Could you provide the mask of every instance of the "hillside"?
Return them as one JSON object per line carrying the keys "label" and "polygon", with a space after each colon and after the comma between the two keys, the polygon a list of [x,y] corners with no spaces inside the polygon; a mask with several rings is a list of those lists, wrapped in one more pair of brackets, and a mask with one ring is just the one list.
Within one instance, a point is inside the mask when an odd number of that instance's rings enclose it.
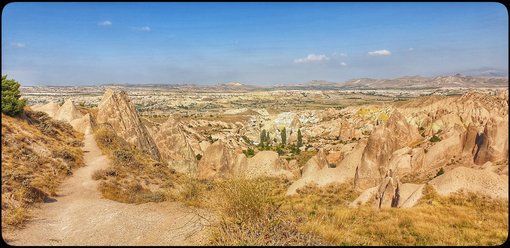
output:
{"label": "hillside", "polygon": [[15,118],[2,114],[2,164],[1,168],[2,176],[2,227],[22,225],[30,215],[30,208],[37,203],[49,201],[57,195],[56,191],[58,186],[65,177],[72,174],[74,168],[83,166],[83,151],[81,150],[83,135],[77,132],[68,124],[62,121],[53,120],[46,113],[27,110],[23,116]]}

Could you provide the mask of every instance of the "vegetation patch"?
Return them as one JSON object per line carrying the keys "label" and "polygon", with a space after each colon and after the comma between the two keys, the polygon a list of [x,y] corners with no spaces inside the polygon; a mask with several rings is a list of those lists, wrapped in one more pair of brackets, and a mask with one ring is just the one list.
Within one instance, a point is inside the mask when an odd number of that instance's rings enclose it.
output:
{"label": "vegetation patch", "polygon": [[30,211],[34,204],[43,202],[48,197],[56,196],[58,187],[65,177],[72,174],[73,169],[84,166],[82,146],[83,135],[74,131],[70,125],[64,122],[52,120],[48,115],[42,112],[35,112],[25,108],[22,114],[12,117],[2,114],[2,227],[21,227],[31,215]]}
{"label": "vegetation patch", "polygon": [[186,180],[185,176],[169,168],[166,163],[152,159],[149,155],[133,147],[123,139],[118,136],[110,126],[102,124],[98,126],[94,131],[96,141],[99,147],[112,161],[112,166],[106,169],[95,171],[91,177],[95,180],[100,180],[99,189],[104,198],[125,203],[133,203],[137,204],[149,202],[159,202],[171,199],[178,199],[183,189],[183,185]]}

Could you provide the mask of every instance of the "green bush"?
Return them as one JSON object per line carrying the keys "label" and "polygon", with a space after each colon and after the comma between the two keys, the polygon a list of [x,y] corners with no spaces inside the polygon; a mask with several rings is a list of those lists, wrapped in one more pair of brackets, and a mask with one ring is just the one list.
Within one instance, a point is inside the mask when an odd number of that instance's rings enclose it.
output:
{"label": "green bush", "polygon": [[303,145],[302,138],[301,130],[299,129],[298,128],[297,141],[297,147],[299,148]]}
{"label": "green bush", "polygon": [[243,152],[245,155],[245,156],[249,158],[249,157],[253,157],[255,153],[255,152],[250,146],[247,150],[243,150]]}
{"label": "green bush", "polygon": [[437,142],[441,141],[441,138],[435,135],[432,137],[431,137],[429,141],[432,142]]}
{"label": "green bush", "polygon": [[2,99],[2,113],[6,114],[10,116],[15,116],[21,114],[26,103],[26,99],[20,99],[20,92],[19,90],[20,84],[16,81],[12,79],[7,79],[7,75],[2,75],[2,87],[1,91]]}
{"label": "green bush", "polygon": [[436,174],[435,178],[436,177],[437,177],[445,173],[444,169],[442,168],[444,167],[441,167]]}
{"label": "green bush", "polygon": [[281,136],[282,144],[285,145],[286,143],[286,136],[287,138],[286,133],[286,129],[285,126],[281,132]]}

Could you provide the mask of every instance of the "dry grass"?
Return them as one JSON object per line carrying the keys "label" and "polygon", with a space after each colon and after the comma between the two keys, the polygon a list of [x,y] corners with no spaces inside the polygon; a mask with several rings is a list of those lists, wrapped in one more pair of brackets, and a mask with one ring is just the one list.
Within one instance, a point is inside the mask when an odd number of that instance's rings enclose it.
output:
{"label": "dry grass", "polygon": [[84,165],[82,146],[83,135],[74,131],[70,125],[64,122],[54,120],[44,113],[31,111],[26,109],[24,115],[14,118],[2,114],[2,227],[20,227],[30,216],[30,208],[36,203],[43,202],[46,197],[57,195],[57,189],[60,183],[66,176],[71,175],[73,169]]}
{"label": "dry grass", "polygon": [[315,234],[336,245],[494,245],[501,244],[507,239],[508,231],[508,202],[489,198],[474,194],[457,193],[449,197],[441,197],[428,186],[425,196],[417,206],[407,209],[386,209],[380,210],[369,207],[351,208],[347,207],[347,199],[351,199],[355,196],[350,193],[349,185],[338,185],[323,189],[309,188],[296,197],[290,198],[285,206],[308,221],[302,226],[303,231]]}
{"label": "dry grass", "polygon": [[171,199],[175,199],[179,198],[182,187],[180,187],[181,181],[185,180],[184,176],[171,169],[164,163],[153,160],[150,156],[140,151],[121,138],[107,125],[99,125],[94,132],[96,141],[100,149],[111,159],[112,163],[111,167],[107,169],[94,172],[92,176],[94,180],[101,180],[99,190],[105,198],[125,203],[133,203],[137,204],[149,202],[159,202]]}
{"label": "dry grass", "polygon": [[281,191],[273,186],[277,185],[271,180],[262,178],[258,179],[252,179],[236,178],[223,181],[218,184],[217,189],[213,194],[211,207],[215,212],[219,220],[213,228],[211,235],[211,244],[216,245],[291,245],[318,245],[325,244],[324,241],[312,234],[305,234],[298,229],[299,221],[291,212],[281,209],[281,201],[277,192]]}

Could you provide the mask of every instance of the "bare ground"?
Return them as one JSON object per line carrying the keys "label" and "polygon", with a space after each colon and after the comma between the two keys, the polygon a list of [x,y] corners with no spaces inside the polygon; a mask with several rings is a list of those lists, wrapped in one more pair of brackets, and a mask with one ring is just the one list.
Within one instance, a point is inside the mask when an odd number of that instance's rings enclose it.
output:
{"label": "bare ground", "polygon": [[92,135],[85,135],[84,157],[86,166],[79,169],[61,185],[58,198],[50,199],[32,212],[33,217],[23,229],[12,229],[2,230],[4,241],[12,245],[170,245],[199,245],[205,243],[205,221],[199,217],[202,213],[198,210],[187,207],[177,202],[149,203],[136,205],[121,203],[101,198],[101,194],[97,190],[97,182],[90,177],[94,171],[108,167],[110,161],[99,149]]}

